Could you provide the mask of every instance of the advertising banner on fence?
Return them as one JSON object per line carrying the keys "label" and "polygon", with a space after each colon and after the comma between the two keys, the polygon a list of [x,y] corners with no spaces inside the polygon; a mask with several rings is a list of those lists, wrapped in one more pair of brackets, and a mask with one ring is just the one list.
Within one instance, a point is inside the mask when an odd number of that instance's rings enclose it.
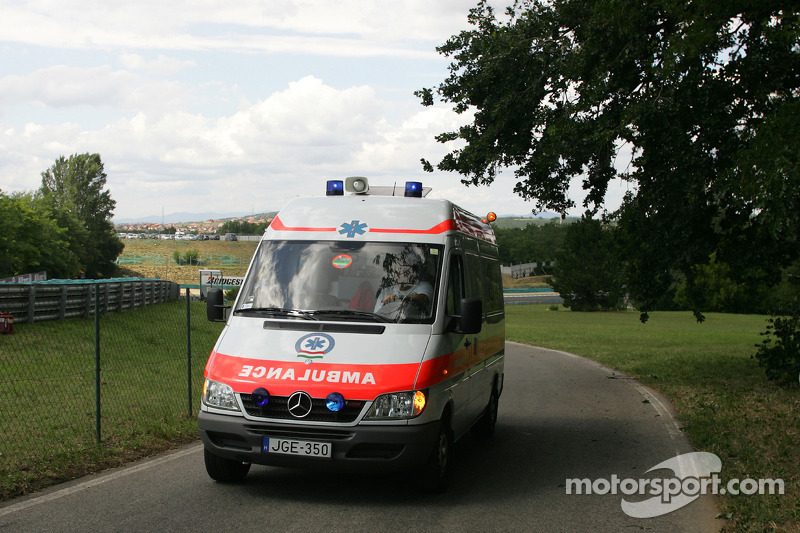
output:
{"label": "advertising banner on fence", "polygon": [[38,273],[25,274],[12,277],[8,278],[0,279],[0,283],[25,283],[37,281],[47,281],[47,272],[36,272]]}
{"label": "advertising banner on fence", "polygon": [[209,287],[220,287],[226,289],[241,286],[244,278],[242,277],[237,277],[223,276],[220,270],[199,270],[200,278],[200,288],[202,297],[206,298]]}

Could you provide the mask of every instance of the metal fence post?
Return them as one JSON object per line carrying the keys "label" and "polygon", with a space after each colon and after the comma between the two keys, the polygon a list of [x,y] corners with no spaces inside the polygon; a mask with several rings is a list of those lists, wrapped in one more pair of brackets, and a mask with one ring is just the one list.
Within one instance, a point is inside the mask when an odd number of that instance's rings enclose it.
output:
{"label": "metal fence post", "polygon": [[191,324],[190,315],[191,317],[190,308],[190,290],[187,286],[186,291],[186,327],[187,349],[187,380],[188,402],[188,414],[190,419],[192,416],[192,383],[191,360],[191,335],[190,328]]}
{"label": "metal fence post", "polygon": [[94,284],[95,306],[95,367],[95,408],[96,412],[95,429],[97,442],[101,443],[101,413],[100,368],[100,330],[99,296],[98,286]]}

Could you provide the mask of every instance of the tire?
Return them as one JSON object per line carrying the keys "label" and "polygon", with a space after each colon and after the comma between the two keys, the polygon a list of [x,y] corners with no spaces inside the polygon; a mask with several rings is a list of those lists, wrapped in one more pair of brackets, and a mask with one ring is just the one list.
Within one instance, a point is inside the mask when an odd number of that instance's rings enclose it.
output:
{"label": "tire", "polygon": [[493,388],[489,401],[481,417],[473,427],[473,435],[478,436],[476,437],[487,439],[494,436],[498,414],[499,398],[495,388]]}
{"label": "tire", "polygon": [[204,459],[207,472],[211,478],[218,482],[227,483],[235,483],[244,480],[251,466],[250,463],[245,463],[224,458],[215,455],[204,448]]}
{"label": "tire", "polygon": [[436,441],[426,464],[423,468],[422,475],[425,485],[429,493],[438,494],[444,493],[447,489],[451,459],[453,442],[452,435],[447,418],[444,416],[440,422],[440,428]]}

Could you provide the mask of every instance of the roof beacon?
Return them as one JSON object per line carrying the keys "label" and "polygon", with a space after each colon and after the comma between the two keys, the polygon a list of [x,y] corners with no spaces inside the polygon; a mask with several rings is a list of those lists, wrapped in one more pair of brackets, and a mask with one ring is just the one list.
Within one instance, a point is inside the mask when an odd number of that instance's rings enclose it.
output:
{"label": "roof beacon", "polygon": [[326,190],[326,196],[343,196],[344,192],[343,181],[341,180],[328,180]]}
{"label": "roof beacon", "polygon": [[422,183],[420,182],[410,181],[405,183],[405,192],[404,196],[407,197],[422,198]]}

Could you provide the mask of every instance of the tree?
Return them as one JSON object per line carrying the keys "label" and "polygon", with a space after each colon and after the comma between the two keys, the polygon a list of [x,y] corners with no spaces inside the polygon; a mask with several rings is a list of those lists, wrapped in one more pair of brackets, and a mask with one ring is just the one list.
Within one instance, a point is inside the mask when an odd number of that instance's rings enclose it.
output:
{"label": "tree", "polygon": [[35,272],[45,271],[52,277],[73,276],[78,270],[78,258],[70,249],[66,230],[59,227],[46,204],[27,193],[17,193],[7,196],[0,191],[0,266],[0,278]]}
{"label": "tree", "polygon": [[67,229],[71,245],[71,250],[79,257],[80,267],[88,278],[106,277],[112,275],[115,269],[115,261],[124,246],[116,235],[111,219],[116,202],[111,198],[110,192],[104,189],[106,185],[106,174],[99,154],[87,154],[73,154],[69,158],[59,157],[51,168],[42,173],[42,184],[37,193],[51,208],[60,227]]}
{"label": "tree", "polygon": [[534,262],[550,261],[554,260],[562,245],[567,226],[551,222],[542,225],[529,224],[523,228],[495,228],[499,250],[501,262],[507,265]]}
{"label": "tree", "polygon": [[600,220],[584,217],[580,221],[568,226],[561,252],[557,255],[553,287],[563,297],[565,306],[575,311],[591,311],[619,309],[623,305],[624,286],[621,274],[621,267],[614,236],[611,229],[604,227]]}
{"label": "tree", "polygon": [[[796,2],[730,2],[723,0],[530,0],[516,2],[501,21],[483,0],[469,14],[473,28],[452,37],[437,50],[452,59],[449,77],[436,88],[417,91],[424,105],[432,105],[436,94],[460,113],[473,112],[471,124],[436,136],[441,143],[459,141],[461,146],[447,154],[437,165],[440,170],[458,172],[466,185],[490,184],[501,167],[512,168],[518,181],[514,192],[536,202],[537,208],[565,212],[575,204],[568,196],[569,181],[580,176],[587,194],[584,207],[595,213],[602,207],[609,181],[618,178],[631,182],[631,192],[617,214],[628,267],[628,287],[646,316],[680,275],[685,279],[691,298],[699,266],[712,260],[729,265],[732,281],[746,284],[750,278],[778,282],[782,269],[800,257],[800,20]],[[700,302],[689,301],[700,319]]]}
{"label": "tree", "polygon": [[217,234],[223,235],[227,233],[234,233],[240,235],[262,235],[269,225],[269,222],[253,223],[243,220],[237,220],[235,219],[224,222],[217,230]]}

